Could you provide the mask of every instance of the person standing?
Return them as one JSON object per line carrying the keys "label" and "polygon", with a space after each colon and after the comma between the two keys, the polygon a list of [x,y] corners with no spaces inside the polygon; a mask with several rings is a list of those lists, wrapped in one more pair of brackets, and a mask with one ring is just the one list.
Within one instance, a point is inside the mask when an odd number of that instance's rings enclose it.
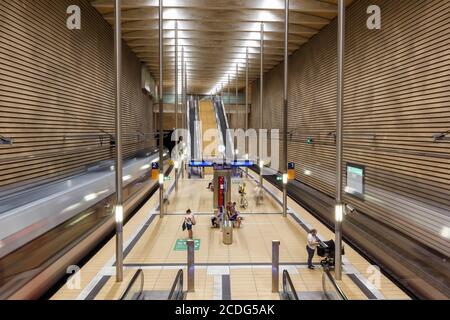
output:
{"label": "person standing", "polygon": [[312,262],[315,252],[319,243],[317,236],[317,231],[316,229],[312,229],[310,233],[308,234],[307,239],[307,244],[306,248],[308,255],[308,268],[312,270],[316,269],[315,268]]}
{"label": "person standing", "polygon": [[184,217],[183,230],[187,229],[189,239],[193,240],[193,227],[196,223],[195,217],[193,213],[192,213],[190,209],[188,209]]}

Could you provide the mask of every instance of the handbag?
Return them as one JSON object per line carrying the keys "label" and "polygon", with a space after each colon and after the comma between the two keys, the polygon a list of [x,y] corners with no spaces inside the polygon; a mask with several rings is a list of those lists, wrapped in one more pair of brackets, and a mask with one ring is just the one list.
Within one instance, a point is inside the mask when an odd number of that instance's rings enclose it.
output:
{"label": "handbag", "polygon": [[185,231],[187,227],[186,226],[186,222],[184,221],[182,225],[182,230]]}

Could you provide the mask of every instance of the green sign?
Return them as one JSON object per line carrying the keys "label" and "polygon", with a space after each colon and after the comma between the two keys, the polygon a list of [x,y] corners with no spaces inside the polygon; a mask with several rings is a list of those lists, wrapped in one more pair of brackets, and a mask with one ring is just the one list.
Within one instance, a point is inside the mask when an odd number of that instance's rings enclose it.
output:
{"label": "green sign", "polygon": [[308,137],[306,141],[306,142],[308,145],[312,145],[314,142],[313,138],[309,137]]}
{"label": "green sign", "polygon": [[277,176],[277,181],[282,181],[283,179],[283,177]]}
{"label": "green sign", "polygon": [[167,176],[165,177],[164,178],[165,181],[170,181],[171,179],[171,177]]}
{"label": "green sign", "polygon": [[[178,239],[176,242],[174,249],[174,251],[187,251],[187,240],[182,239]],[[194,250],[197,251],[200,249],[200,239],[195,239],[194,242]]]}
{"label": "green sign", "polygon": [[363,176],[363,169],[349,166],[348,168],[348,172],[354,174],[358,175],[359,176]]}

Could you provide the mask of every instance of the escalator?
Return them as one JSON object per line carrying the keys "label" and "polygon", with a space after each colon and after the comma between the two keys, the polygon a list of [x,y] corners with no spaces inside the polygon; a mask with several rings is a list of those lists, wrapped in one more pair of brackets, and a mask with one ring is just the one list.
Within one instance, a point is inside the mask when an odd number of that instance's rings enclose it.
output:
{"label": "escalator", "polygon": [[333,276],[328,269],[324,269],[322,276],[322,293],[318,297],[315,293],[305,292],[298,292],[294,286],[293,282],[288,271],[286,270],[283,271],[282,282],[282,292],[280,292],[280,296],[281,300],[341,300],[339,301],[349,300],[345,294],[337,283]]}
{"label": "escalator", "polygon": [[326,300],[348,300],[348,299],[328,269],[324,269],[324,271],[322,275],[322,279],[323,299]]}
{"label": "escalator", "polygon": [[225,150],[222,155],[228,159],[233,159],[234,147],[233,138],[230,131],[228,130],[229,128],[228,120],[227,119],[225,109],[223,102],[219,97],[214,100],[214,106],[216,115],[216,119],[218,127],[220,134],[219,134],[222,146],[224,146]]}
{"label": "escalator", "polygon": [[132,278],[126,289],[122,295],[120,299],[121,300],[145,300],[144,287],[144,277],[143,270],[139,269]]}
{"label": "escalator", "polygon": [[120,300],[185,300],[186,296],[186,292],[184,290],[184,273],[182,269],[179,270],[176,276],[170,291],[164,293],[159,291],[157,296],[151,291],[146,291],[144,287],[145,282],[143,269],[137,270],[121,297]]}
{"label": "escalator", "polygon": [[[190,160],[202,160],[202,138],[200,125],[199,110],[199,102],[197,97],[190,96],[187,102],[188,111],[187,114],[187,120],[189,133],[188,146],[188,150],[190,150]],[[189,176],[195,175],[200,176],[201,174],[201,170],[195,167],[191,167],[189,172]]]}
{"label": "escalator", "polygon": [[182,269],[180,269],[177,274],[174,281],[170,292],[167,300],[185,300],[186,298],[186,293],[184,290],[184,274]]}
{"label": "escalator", "polygon": [[[200,101],[200,110],[199,115],[201,123],[202,137],[202,148],[203,146],[202,154],[203,160],[210,161],[216,161],[218,154],[218,147],[220,140],[216,118],[216,115],[213,103],[211,100],[204,99]],[[203,169],[204,175],[207,176],[213,175],[213,168],[208,167]]]}
{"label": "escalator", "polygon": [[284,269],[283,273],[282,284],[283,288],[281,294],[280,292],[280,296],[281,300],[299,300],[299,298],[296,290],[294,286],[288,271]]}

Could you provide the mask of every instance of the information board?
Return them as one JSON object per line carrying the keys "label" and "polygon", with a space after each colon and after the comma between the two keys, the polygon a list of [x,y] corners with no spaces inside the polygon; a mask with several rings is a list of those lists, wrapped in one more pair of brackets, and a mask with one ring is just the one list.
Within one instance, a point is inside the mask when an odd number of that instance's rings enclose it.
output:
{"label": "information board", "polygon": [[365,172],[365,168],[362,166],[351,164],[347,164],[347,178],[345,191],[346,193],[360,198],[364,197],[365,182],[364,180]]}

